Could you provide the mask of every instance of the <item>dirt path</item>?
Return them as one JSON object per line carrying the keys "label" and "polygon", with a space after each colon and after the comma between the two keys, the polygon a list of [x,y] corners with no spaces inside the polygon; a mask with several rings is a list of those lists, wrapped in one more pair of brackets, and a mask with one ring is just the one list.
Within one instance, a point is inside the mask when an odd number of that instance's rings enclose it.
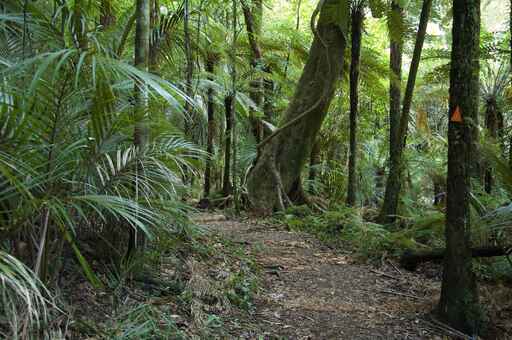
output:
{"label": "dirt path", "polygon": [[260,339],[284,338],[289,339],[441,339],[440,334],[429,320],[428,313],[433,307],[432,301],[436,301],[439,288],[437,281],[404,272],[389,263],[377,270],[373,266],[358,264],[349,253],[338,253],[322,245],[310,235],[286,231],[278,227],[260,224],[254,221],[227,221],[222,216],[202,215],[197,221],[213,233],[218,233],[231,240],[245,245],[248,252],[252,253],[262,269],[262,288],[255,300],[255,312],[249,317],[235,314],[227,323],[228,333],[235,338]]}

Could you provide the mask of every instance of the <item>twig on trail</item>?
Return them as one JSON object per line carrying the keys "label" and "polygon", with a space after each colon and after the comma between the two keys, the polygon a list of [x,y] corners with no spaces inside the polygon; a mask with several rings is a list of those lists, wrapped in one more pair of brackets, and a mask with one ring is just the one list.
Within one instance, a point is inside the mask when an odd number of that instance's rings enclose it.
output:
{"label": "twig on trail", "polygon": [[282,323],[278,322],[268,321],[270,320],[264,320],[264,319],[261,321],[268,323],[272,325],[282,325]]}
{"label": "twig on trail", "polygon": [[373,270],[369,270],[372,272],[381,276],[383,276],[391,279],[398,280],[400,279],[396,277],[386,273],[375,270],[371,269]]}
{"label": "twig on trail", "polygon": [[402,274],[402,272],[400,270],[392,261],[388,260],[387,261],[401,276]]}
{"label": "twig on trail", "polygon": [[379,292],[387,294],[402,296],[411,298],[421,300],[425,300],[425,298],[409,294],[388,290],[378,289],[377,292]]}
{"label": "twig on trail", "polygon": [[278,265],[274,264],[270,264],[262,266],[266,269],[271,270],[283,270],[286,269],[282,266],[277,264]]}
{"label": "twig on trail", "polygon": [[306,315],[304,315],[302,316],[308,319],[313,322],[316,322],[314,319]]}
{"label": "twig on trail", "polygon": [[235,241],[234,243],[242,245],[248,246],[252,245],[252,243],[248,241]]}
{"label": "twig on trail", "polygon": [[472,339],[472,337],[453,328],[430,316],[429,320],[424,320],[425,323],[438,331],[442,332],[443,335],[447,335],[463,339]]}

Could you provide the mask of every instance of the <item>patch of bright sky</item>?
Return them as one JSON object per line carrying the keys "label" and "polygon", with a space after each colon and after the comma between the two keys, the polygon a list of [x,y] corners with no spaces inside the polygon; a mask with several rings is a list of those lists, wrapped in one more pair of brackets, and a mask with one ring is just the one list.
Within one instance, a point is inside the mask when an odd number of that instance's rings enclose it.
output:
{"label": "patch of bright sky", "polygon": [[483,0],[482,3],[482,22],[485,28],[490,32],[498,32],[507,30],[508,22],[509,10],[509,1],[501,0]]}
{"label": "patch of bright sky", "polygon": [[[482,23],[486,30],[493,32],[506,31],[508,26],[509,6],[509,2],[504,0],[482,0]],[[270,23],[278,21],[290,20],[294,20],[297,6],[298,0],[274,0],[265,2],[268,4],[264,18],[264,22]],[[309,19],[314,8],[315,8],[319,0],[301,0],[301,29],[309,29]],[[441,35],[444,33],[436,23],[430,23],[428,29],[429,35]]]}

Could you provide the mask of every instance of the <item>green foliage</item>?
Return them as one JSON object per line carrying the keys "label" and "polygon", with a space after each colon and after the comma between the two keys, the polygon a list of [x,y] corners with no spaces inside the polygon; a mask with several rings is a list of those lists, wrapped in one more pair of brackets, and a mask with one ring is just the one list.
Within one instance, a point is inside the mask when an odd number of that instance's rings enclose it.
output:
{"label": "green foliage", "polygon": [[329,244],[351,248],[363,258],[380,258],[384,252],[396,256],[400,256],[404,250],[442,246],[444,238],[444,215],[439,213],[430,213],[423,216],[417,216],[410,220],[406,225],[399,228],[392,228],[367,221],[363,218],[361,210],[342,206],[334,206],[330,210],[320,213],[315,213],[306,206],[289,207],[285,213],[277,214],[276,218],[292,230],[308,232],[316,236],[321,240]]}
{"label": "green foliage", "polygon": [[232,304],[246,310],[251,310],[253,307],[253,299],[258,286],[256,278],[249,266],[245,262],[240,262],[240,271],[231,274],[227,283],[227,291],[226,293],[228,298]]}
{"label": "green foliage", "polygon": [[372,14],[374,18],[381,18],[384,14],[386,10],[387,5],[386,1],[380,0],[369,0],[369,6],[371,10]]}
{"label": "green foliage", "polygon": [[[36,336],[39,332],[40,326],[45,326],[49,318],[49,307],[54,307],[50,293],[30,269],[14,257],[0,250],[0,290],[1,294],[0,317],[0,337],[7,339],[19,339],[27,337]],[[47,329],[48,332],[52,330]]]}
{"label": "green foliage", "polygon": [[[114,232],[113,225],[123,226],[125,230],[134,229],[151,239],[157,228],[169,229],[177,219],[183,219],[185,212],[180,206],[178,193],[183,187],[181,179],[185,173],[193,172],[193,162],[203,157],[203,151],[178,136],[168,133],[155,134],[146,148],[138,149],[131,144],[131,137],[135,123],[128,103],[135,83],[141,83],[149,89],[150,98],[161,99],[173,110],[179,110],[184,96],[175,85],[156,76],[144,73],[130,65],[114,58],[98,40],[91,39],[91,50],[83,51],[71,44],[59,46],[59,35],[51,35],[43,46],[23,59],[15,47],[6,51],[0,73],[3,86],[1,91],[0,116],[2,126],[10,126],[9,133],[2,129],[0,164],[0,205],[6,213],[2,215],[4,232],[17,233],[23,228],[30,228],[36,238],[42,237],[37,231],[38,220],[47,225],[51,233],[66,241],[72,249],[87,278],[97,286],[101,285],[80,248],[80,239],[86,230],[98,233],[108,227]],[[36,35],[44,32],[51,24],[51,18],[44,15],[47,7],[35,3],[31,8],[34,12],[29,29]],[[16,27],[24,20],[22,16],[3,18],[0,22],[1,27]],[[13,46],[24,43],[24,36],[14,29],[6,34]]]}
{"label": "green foliage", "polygon": [[158,307],[143,303],[141,304],[121,309],[112,319],[108,321],[100,331],[101,339],[149,339],[186,339],[185,335],[178,327],[174,318],[175,314],[171,307]]}
{"label": "green foliage", "polygon": [[[244,180],[257,157],[256,142],[251,132],[251,118],[265,118],[267,128],[278,126],[304,66],[312,39],[311,16],[319,1],[265,0],[262,32],[257,38],[262,53],[261,64],[251,65],[252,52],[241,11],[233,32],[231,1],[191,1],[191,51],[184,50],[183,1],[160,1],[167,10],[151,9],[151,74],[133,67],[134,39],[133,1],[109,1],[114,25],[99,25],[104,14],[101,1],[88,1],[76,12],[76,2],[22,1],[10,0],[0,3],[0,279],[3,300],[0,337],[17,338],[26,318],[31,332],[48,321],[49,294],[39,281],[54,282],[68,263],[67,254],[72,255],[83,276],[96,287],[107,290],[117,310],[112,321],[102,324],[96,335],[106,338],[179,338],[183,336],[174,323],[173,312],[144,303],[119,308],[134,273],[161,266],[162,257],[173,257],[179,270],[186,270],[201,283],[212,281],[204,267],[184,264],[174,258],[193,253],[202,261],[217,256],[230,258],[204,240],[209,238],[190,225],[189,216],[192,210],[182,198],[201,198],[203,161],[208,156],[212,161],[212,202],[225,201],[220,192],[225,150],[224,97],[236,90],[236,120],[232,182],[245,199]],[[390,0],[356,0],[351,6],[368,6],[374,16],[365,19],[361,61],[360,112],[358,138],[358,206],[350,209],[339,205],[345,200],[348,129],[348,75],[341,80],[320,134],[321,160],[304,171],[303,187],[328,209],[321,213],[305,206],[292,207],[277,217],[291,229],[311,232],[326,242],[348,246],[365,257],[378,258],[385,252],[398,255],[403,249],[444,247],[444,206],[432,206],[434,195],[442,194],[446,166],[447,97],[449,74],[451,4],[446,0],[435,3],[416,89],[404,162],[405,171],[398,225],[384,226],[369,222],[381,202],[389,149],[388,101],[390,40],[403,41],[405,66],[413,46],[412,26],[417,22],[421,1],[395,1],[404,11],[391,11]],[[204,293],[201,286],[188,285],[180,279],[170,280],[172,294],[179,295],[193,319],[204,327],[204,338],[222,335],[222,318],[209,310],[209,302],[251,310],[257,285],[255,266],[240,247],[223,245],[240,260]],[[503,157],[511,131],[504,131],[497,146],[482,147],[482,153],[499,177],[492,195],[484,194],[477,183],[473,191],[474,242],[510,242],[511,205],[505,205],[512,191],[512,177],[508,163]],[[509,34],[482,29],[482,51],[485,67],[482,73],[482,99],[495,98],[508,126],[511,96],[508,66],[491,60],[508,59]],[[336,22],[348,36],[349,0],[326,0],[321,17],[327,22]],[[214,98],[213,155],[204,153],[208,135],[206,98],[211,88]],[[186,53],[191,52],[195,64],[191,99],[182,92]],[[147,240],[145,254],[125,260],[129,234]],[[148,91],[145,114],[135,118],[133,104],[134,86]],[[492,265],[481,263],[481,277],[507,276],[506,262],[501,260]],[[148,143],[143,149],[133,146],[134,127],[140,123],[148,127]],[[254,80],[262,78],[271,84],[260,104],[251,96]],[[26,244],[32,256],[20,256],[27,266],[37,270],[37,276],[5,252],[16,252],[18,244]],[[205,61],[215,60],[213,73],[205,72]],[[307,178],[306,170],[315,170],[315,178]],[[238,205],[227,212],[238,214]],[[192,110],[184,112],[187,102]]]}

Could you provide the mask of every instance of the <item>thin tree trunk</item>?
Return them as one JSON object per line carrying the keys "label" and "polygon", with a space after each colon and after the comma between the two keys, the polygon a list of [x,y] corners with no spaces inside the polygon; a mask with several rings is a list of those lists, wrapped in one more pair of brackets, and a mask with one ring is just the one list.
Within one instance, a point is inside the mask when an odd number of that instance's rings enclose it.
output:
{"label": "thin tree trunk", "polygon": [[[498,118],[498,106],[496,98],[492,97],[487,99],[486,104],[486,109],[485,118],[486,128],[489,136],[495,140],[497,140],[498,136],[499,125]],[[489,164],[485,164],[485,169],[484,186],[486,193],[491,194],[494,181],[492,170]]]}
{"label": "thin tree trunk", "polygon": [[[390,50],[390,114],[389,112],[390,137],[389,141],[390,145],[390,159],[399,145],[397,145],[400,117],[401,103],[402,66],[403,48],[403,36],[397,37],[390,33],[391,37]],[[392,15],[398,17],[403,17],[403,10],[400,6],[398,0],[393,0],[391,6]]]}
{"label": "thin tree trunk", "polygon": [[359,84],[360,62],[362,35],[362,29],[364,18],[364,10],[363,3],[359,2],[356,7],[352,9],[351,19],[352,23],[351,44],[350,86],[350,149],[348,171],[348,176],[347,205],[354,206],[357,200],[357,127],[359,99]]}
{"label": "thin tree trunk", "polygon": [[[391,223],[396,217],[398,205],[398,193],[400,189],[400,183],[391,182],[388,178],[394,178],[390,176],[395,170],[394,158],[398,148],[398,135],[400,118],[401,98],[402,64],[403,42],[401,37],[397,38],[390,33],[391,37],[390,50],[390,89],[389,134],[389,173],[385,191],[383,204],[378,221],[382,223]],[[397,0],[393,0],[391,7],[392,15],[398,17],[403,16],[403,11]]]}
{"label": "thin tree trunk", "polygon": [[239,200],[238,193],[239,186],[238,183],[238,179],[237,146],[237,133],[236,126],[237,128],[236,111],[235,113],[236,107],[235,105],[237,96],[237,75],[236,62],[237,44],[238,32],[237,34],[238,20],[237,21],[238,15],[237,4],[238,0],[232,0],[232,38],[231,55],[231,82],[232,98],[231,109],[232,131],[232,152],[233,156],[232,175],[232,190],[235,209],[238,209],[238,204]]}
{"label": "thin tree trunk", "polygon": [[[403,152],[405,148],[407,136],[407,131],[410,119],[410,113],[416,80],[419,67],[425,38],[432,5],[432,0],[424,0],[417,35],[413,57],[409,72],[407,85],[401,114],[399,121],[398,130],[396,131],[395,140],[390,141],[391,146],[389,175],[386,184],[385,195],[383,204],[379,219],[380,223],[390,223],[395,221],[398,210],[398,206],[402,180],[402,170],[403,166],[402,161]],[[396,96],[399,100],[400,90],[395,88],[391,94],[393,111],[397,109],[393,106],[397,104],[392,97]],[[390,116],[394,118],[394,112]],[[393,134],[389,137],[393,138]]]}
{"label": "thin tree trunk", "polygon": [[103,27],[104,28],[108,28],[115,24],[116,18],[114,13],[114,9],[112,5],[112,0],[101,0],[101,6],[100,23]]}
{"label": "thin tree trunk", "polygon": [[[207,91],[207,103],[208,127],[207,146],[207,150],[208,156],[206,160],[205,172],[204,185],[204,198],[208,198],[210,194],[211,188],[211,173],[213,161],[214,145],[215,121],[214,112],[215,108],[214,99],[214,91],[212,87],[209,87]],[[206,61],[206,70],[208,73],[208,78],[213,81],[213,75],[215,67],[215,61],[216,57],[209,55]]]}
{"label": "thin tree trunk", "polygon": [[314,40],[302,75],[297,86],[295,94],[286,112],[280,129],[262,141],[258,147],[258,158],[254,167],[249,175],[247,183],[249,194],[249,199],[255,212],[261,214],[270,214],[275,209],[282,209],[285,203],[288,203],[288,195],[299,178],[302,169],[310,153],[314,141],[319,131],[332,99],[337,81],[340,77],[342,68],[348,22],[349,6],[348,0],[324,0],[317,26],[314,32]]}
{"label": "thin tree trunk", "polygon": [[[136,21],[135,52],[134,63],[137,68],[145,72],[149,71],[148,70],[149,38],[150,30],[150,9],[149,0],[137,0],[136,9]],[[148,129],[146,125],[147,101],[147,90],[144,85],[136,82],[134,86],[134,98],[135,102],[134,115],[134,121],[135,123],[133,135],[133,140],[135,147],[139,150],[144,147],[147,142],[148,136]],[[138,233],[132,228],[130,228],[129,240],[127,253],[127,257],[131,257],[139,246],[143,245],[145,241],[143,237],[139,237]],[[138,165],[135,170],[137,173],[134,184],[135,188],[135,200],[138,201],[138,173],[143,170]]]}
{"label": "thin tree trunk", "polygon": [[[186,57],[186,72],[185,93],[190,99],[193,95],[192,81],[193,77],[193,59],[191,47],[190,20],[190,0],[184,0],[184,45]],[[187,99],[184,109],[187,116],[185,119],[184,131],[186,136],[191,138],[191,122],[193,122],[192,115],[192,107]]]}
{"label": "thin tree trunk", "polygon": [[[290,42],[290,46],[289,47],[285,64],[284,73],[284,78],[286,81],[288,74],[288,70],[290,61],[292,46],[293,48],[292,42]],[[296,10],[296,22],[295,31],[298,31],[300,28],[300,15],[302,0],[298,0]]]}
{"label": "thin tree trunk", "polygon": [[473,335],[480,331],[481,321],[477,283],[472,268],[472,259],[470,235],[470,194],[471,186],[470,177],[472,165],[475,161],[472,149],[476,137],[474,123],[478,115],[479,89],[480,0],[453,0],[453,15],[452,48],[450,82],[450,102],[448,136],[448,164],[446,226],[445,230],[446,244],[441,296],[438,308],[438,312],[441,318],[453,327],[466,333]]}
{"label": "thin tree trunk", "polygon": [[[250,6],[244,1],[241,2],[248,36],[249,44],[251,48],[252,55],[251,60],[251,65],[255,74],[263,70],[263,64],[262,53],[259,41],[262,27],[261,22],[261,17],[263,8],[263,4],[262,0],[252,0],[252,5]],[[256,76],[256,78],[251,81],[251,87],[250,96],[251,98],[258,108],[262,108],[263,102],[264,80],[260,76]],[[260,142],[263,136],[263,127],[260,119],[256,117],[256,112],[251,109],[250,116],[250,120],[252,128],[252,132],[255,138],[257,144]]]}
{"label": "thin tree trunk", "polygon": [[[149,71],[148,70],[149,40],[150,30],[150,11],[149,0],[137,0],[136,17],[137,17],[135,43],[135,54],[134,63],[137,68],[145,72]],[[144,122],[147,108],[147,89],[141,84],[136,83],[134,88],[135,106],[135,118],[134,141],[134,145],[138,147],[143,147],[146,141],[148,132]]]}
{"label": "thin tree trunk", "polygon": [[509,167],[511,167],[512,169],[512,135],[509,139]]}
{"label": "thin tree trunk", "polygon": [[228,196],[232,194],[231,169],[232,142],[232,136],[233,114],[234,99],[231,94],[226,96],[224,101],[226,126],[225,133],[225,155],[224,164],[223,187],[223,192],[224,196]]}
{"label": "thin tree trunk", "polygon": [[[510,71],[512,74],[512,0],[510,0],[509,22],[509,27],[510,43],[509,41],[510,49]],[[512,169],[512,136],[510,137],[509,146],[509,165]]]}

